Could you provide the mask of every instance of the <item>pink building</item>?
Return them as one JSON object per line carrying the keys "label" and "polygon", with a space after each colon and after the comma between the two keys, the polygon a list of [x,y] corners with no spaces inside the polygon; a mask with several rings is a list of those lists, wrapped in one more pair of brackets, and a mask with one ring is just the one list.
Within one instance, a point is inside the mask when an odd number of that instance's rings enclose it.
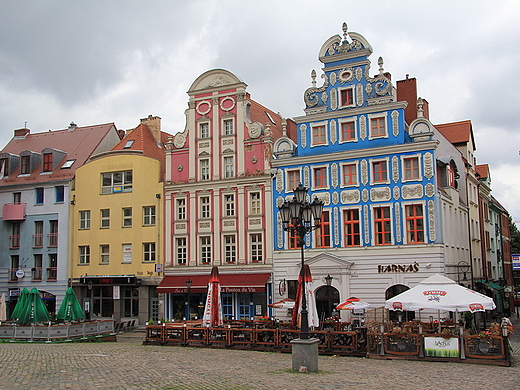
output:
{"label": "pink building", "polygon": [[222,69],[213,69],[199,76],[188,90],[189,100],[184,131],[176,134],[169,144],[165,190],[165,209],[166,217],[164,278],[157,290],[164,295],[165,315],[167,319],[200,318],[205,299],[207,283],[212,266],[217,265],[221,276],[223,312],[225,319],[238,319],[265,315],[271,294],[272,256],[272,225],[271,160],[273,143],[284,134],[291,136],[294,131],[294,123],[285,121],[277,114],[252,100],[246,91],[247,85],[230,72]]}

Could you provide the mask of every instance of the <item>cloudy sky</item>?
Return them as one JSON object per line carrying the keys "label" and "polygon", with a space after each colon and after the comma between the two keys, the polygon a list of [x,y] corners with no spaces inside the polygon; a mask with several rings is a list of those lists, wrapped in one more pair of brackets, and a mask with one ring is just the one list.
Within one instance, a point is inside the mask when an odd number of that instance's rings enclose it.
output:
{"label": "cloudy sky", "polygon": [[72,120],[80,126],[112,122],[121,130],[136,127],[140,118],[151,114],[161,116],[163,131],[175,133],[184,129],[184,113],[188,98],[186,92],[200,74],[212,68],[225,68],[246,82],[253,99],[286,117],[303,115],[303,91],[310,86],[311,69],[319,71],[318,50],[329,37],[341,33],[342,22],[347,22],[350,31],[361,33],[373,46],[372,71],[377,72],[377,57],[383,56],[385,70],[391,73],[394,81],[402,79],[408,74],[418,80],[419,94],[430,102],[430,118],[434,124],[471,119],[477,146],[477,161],[490,164],[494,196],[520,221],[520,203],[517,199],[520,189],[520,130],[520,79],[514,70],[520,66],[520,1],[442,0],[431,1],[401,0],[328,1],[284,0],[241,1],[229,0],[166,0],[14,1],[0,0],[0,119],[0,148],[10,140],[15,129],[27,126],[33,133],[66,128]]}

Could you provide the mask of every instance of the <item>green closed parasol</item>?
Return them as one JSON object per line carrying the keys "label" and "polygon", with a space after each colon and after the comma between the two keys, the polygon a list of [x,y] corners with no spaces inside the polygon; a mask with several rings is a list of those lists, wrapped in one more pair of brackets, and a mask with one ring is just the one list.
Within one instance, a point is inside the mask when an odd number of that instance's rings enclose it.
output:
{"label": "green closed parasol", "polygon": [[22,307],[21,312],[18,318],[17,322],[20,324],[27,324],[48,321],[50,320],[50,316],[37,288],[33,288],[29,293],[28,298],[25,303]]}
{"label": "green closed parasol", "polygon": [[25,309],[22,308],[24,307],[26,303],[24,303],[28,300],[29,294],[29,290],[25,287],[21,290],[19,298],[15,307],[12,313],[10,318],[14,320],[17,320],[20,316],[21,312]]}
{"label": "green closed parasol", "polygon": [[66,292],[65,296],[57,313],[56,318],[60,320],[64,320],[69,321],[82,319],[86,318],[85,314],[80,305],[74,293],[73,288],[69,287]]}

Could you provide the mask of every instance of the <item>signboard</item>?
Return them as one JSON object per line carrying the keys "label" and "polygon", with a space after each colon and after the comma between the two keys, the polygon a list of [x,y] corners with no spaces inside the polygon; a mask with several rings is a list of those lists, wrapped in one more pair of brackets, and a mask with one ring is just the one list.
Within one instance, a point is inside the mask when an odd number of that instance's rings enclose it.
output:
{"label": "signboard", "polygon": [[512,254],[512,256],[513,270],[517,270],[520,271],[520,254]]}
{"label": "signboard", "polygon": [[113,299],[115,300],[119,300],[120,298],[120,287],[119,285],[115,285],[114,287],[113,285]]}
{"label": "signboard", "polygon": [[123,244],[123,262],[126,263],[131,263],[132,261],[132,245],[130,244]]}
{"label": "signboard", "polygon": [[459,339],[456,337],[445,338],[441,337],[425,337],[424,340],[425,356],[446,357],[459,357]]}

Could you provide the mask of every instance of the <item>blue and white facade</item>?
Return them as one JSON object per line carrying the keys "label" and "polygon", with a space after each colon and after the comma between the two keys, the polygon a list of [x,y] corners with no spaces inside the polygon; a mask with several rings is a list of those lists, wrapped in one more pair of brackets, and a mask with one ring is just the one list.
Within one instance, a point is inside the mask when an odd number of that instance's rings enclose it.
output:
{"label": "blue and white facade", "polygon": [[[308,189],[312,198],[317,197],[325,203],[322,227],[307,235],[305,257],[313,276],[313,286],[322,318],[329,316],[333,305],[353,296],[369,301],[374,307],[382,306],[386,298],[403,288],[408,287],[435,273],[444,273],[448,256],[443,238],[443,219],[448,218],[463,227],[467,220],[467,211],[458,201],[465,198],[465,184],[457,182],[465,179],[456,172],[464,172],[464,165],[459,152],[440,134],[423,114],[422,102],[419,98],[416,120],[405,122],[405,108],[414,102],[397,101],[397,93],[388,74],[383,71],[383,59],[378,59],[378,72],[371,71],[369,58],[373,49],[362,35],[348,31],[344,23],[343,36],[337,35],[324,42],[318,57],[323,64],[322,85],[317,87],[316,73],[312,71],[312,86],[304,92],[305,115],[293,118],[297,125],[297,144],[285,135],[274,144],[273,176],[274,228],[274,285],[281,287],[275,291],[274,301],[286,297],[294,284],[300,269],[300,251],[283,228],[278,208],[284,200],[292,200],[293,190],[300,182]],[[450,256],[464,258],[467,239],[461,232],[454,245],[462,250]],[[332,290],[325,287],[326,275],[332,276]],[[287,313],[280,309],[275,315],[282,317]],[[452,204],[446,206],[443,196]]]}

